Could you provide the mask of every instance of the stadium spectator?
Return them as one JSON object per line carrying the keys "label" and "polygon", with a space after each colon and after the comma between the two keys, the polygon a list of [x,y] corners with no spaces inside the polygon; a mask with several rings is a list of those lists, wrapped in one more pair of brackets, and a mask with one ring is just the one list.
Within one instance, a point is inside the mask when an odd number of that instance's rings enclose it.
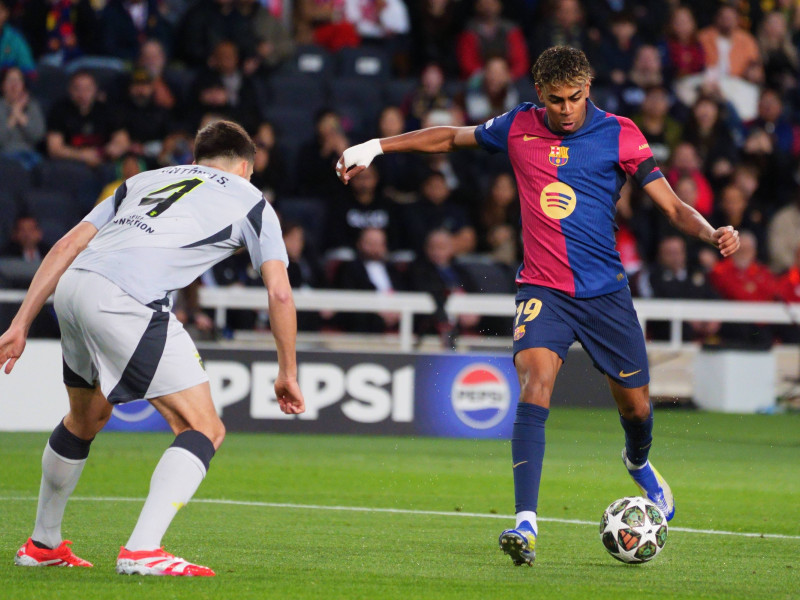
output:
{"label": "stadium spectator", "polygon": [[109,0],[100,13],[101,49],[104,54],[128,61],[133,61],[139,56],[142,44],[148,39],[155,39],[164,45],[168,47],[171,40],[171,28],[160,12],[157,0]]}
{"label": "stadium spectator", "polygon": [[90,0],[24,0],[22,11],[22,28],[32,47],[35,56],[41,63],[58,66],[63,65],[80,56],[93,53],[97,46],[98,20]]}
{"label": "stadium spectator", "polygon": [[753,68],[759,66],[761,62],[758,45],[752,34],[739,26],[739,17],[736,7],[731,4],[722,4],[717,11],[713,24],[701,30],[698,34],[698,38],[703,47],[708,67],[713,68],[718,77],[729,76],[747,79],[753,79]]}
{"label": "stadium spectator", "polygon": [[176,56],[184,61],[191,67],[201,67],[206,64],[209,57],[220,42],[227,41],[235,42],[242,56],[251,56],[255,53],[256,39],[250,21],[235,7],[235,0],[199,0],[186,11],[178,25],[174,47]]}
{"label": "stadium spectator", "polygon": [[410,30],[410,24],[408,10],[403,0],[344,0],[345,19],[354,25],[360,37],[365,41],[387,41],[399,36],[407,35]]}
{"label": "stadium spectator", "polygon": [[279,193],[284,192],[286,188],[287,168],[283,155],[278,149],[275,129],[271,122],[262,121],[256,130],[253,140],[256,146],[256,153],[254,161],[254,171],[249,181],[264,194],[268,202],[274,204]]}
{"label": "stadium spectator", "polygon": [[356,47],[360,45],[361,39],[354,25],[345,19],[345,0],[298,0],[295,13],[295,23],[296,41],[300,44],[317,44],[332,52],[335,52],[346,47]]}
{"label": "stadium spectator", "polygon": [[167,67],[167,55],[164,47],[158,40],[146,40],[141,47],[136,66],[147,71],[151,77],[154,90],[154,100],[157,105],[165,109],[172,110],[181,94],[180,85],[177,73]]}
{"label": "stadium spectator", "polygon": [[405,211],[404,226],[405,242],[403,247],[411,248],[418,252],[423,252],[425,241],[432,230],[444,229],[450,233],[454,256],[473,251],[476,245],[476,234],[465,210],[451,199],[451,193],[444,175],[437,171],[432,171],[423,179],[420,190],[421,197],[417,202],[404,206]]}
{"label": "stadium spectator", "polygon": [[702,162],[694,145],[685,141],[678,144],[673,152],[670,165],[666,172],[667,181],[674,187],[679,179],[683,177],[690,177],[696,185],[696,202],[694,206],[702,215],[709,216],[713,212],[714,204],[714,194],[709,182],[701,169]]}
{"label": "stadium spectator", "polygon": [[796,88],[798,80],[798,69],[800,69],[800,59],[797,48],[792,41],[788,27],[786,14],[778,11],[767,14],[759,27],[757,40],[764,66],[765,85],[785,92]]}
{"label": "stadium spectator", "polygon": [[704,48],[699,41],[696,22],[691,10],[686,6],[677,6],[671,16],[667,33],[666,50],[666,58],[670,75],[675,79],[690,75],[702,73],[706,67],[706,60]]}
{"label": "stadium spectator", "polygon": [[702,162],[704,172],[712,184],[720,181],[732,175],[734,165],[738,159],[737,149],[730,131],[726,126],[721,114],[721,108],[716,100],[707,96],[700,96],[692,108],[691,114],[685,125],[682,138],[693,145],[696,149]]}
{"label": "stadium spectator", "polygon": [[478,240],[479,248],[487,253],[497,262],[516,268],[520,261],[519,234],[520,210],[516,183],[512,174],[508,173],[501,173],[494,177],[489,188],[489,192],[480,215]]}
{"label": "stadium spectator", "polygon": [[669,162],[672,152],[681,141],[681,125],[669,115],[670,99],[668,90],[658,84],[645,89],[643,100],[641,104],[639,113],[634,116],[633,120],[645,136],[652,152],[659,164],[665,164]]}
{"label": "stadium spectator", "polygon": [[442,336],[447,346],[451,347],[455,336],[463,329],[470,329],[476,326],[480,319],[478,315],[461,315],[455,319],[451,319],[444,309],[446,300],[451,294],[475,291],[479,288],[471,279],[468,273],[453,260],[455,255],[455,244],[452,234],[444,229],[435,229],[427,233],[424,239],[423,251],[409,267],[408,281],[410,290],[430,293],[436,305],[436,312],[431,315],[418,316],[415,320],[415,330],[420,334],[437,333]]}
{"label": "stadium spectator", "polygon": [[614,96],[607,99],[606,106],[615,111],[627,116],[632,116],[640,110],[647,88],[664,85],[664,80],[661,57],[657,48],[651,45],[641,45],[635,50],[632,68],[627,73],[622,84],[614,86]]}
{"label": "stadium spectator", "polygon": [[796,188],[793,195],[793,202],[776,212],[769,224],[767,237],[769,248],[769,263],[773,272],[780,273],[791,267],[795,259],[794,251],[800,238],[800,189]]}
{"label": "stadium spectator", "polygon": [[[781,300],[787,303],[794,304],[800,304],[800,243],[798,243],[795,251],[793,264],[790,267],[778,280],[778,295]],[[795,324],[782,326],[777,328],[777,334],[783,343],[800,343],[800,324],[794,323]]]}
{"label": "stadium spectator", "polygon": [[[420,157],[410,153],[403,154],[399,153],[387,156],[385,160],[376,165],[382,184],[384,196],[397,203],[407,203],[413,201],[419,185],[420,175],[424,169],[424,162]],[[389,105],[383,108],[379,116],[378,129],[380,137],[388,137],[401,134],[405,131],[403,112],[397,107]]]}
{"label": "stadium spectator", "polygon": [[156,103],[155,87],[152,76],[147,70],[139,68],[132,72],[129,83],[127,96],[120,106],[124,128],[129,134],[131,141],[130,151],[155,161],[162,151],[163,141],[170,132],[170,112]]}
{"label": "stadium spectator", "polygon": [[26,262],[39,263],[47,253],[49,249],[43,242],[43,234],[38,222],[35,217],[28,215],[21,215],[15,220],[10,241],[0,254],[5,257],[11,257],[18,258]]}
{"label": "stadium spectator", "polygon": [[[324,287],[324,274],[318,262],[312,254],[307,244],[305,231],[300,223],[286,222],[282,226],[282,233],[287,252],[289,263],[287,268],[290,284],[293,289],[308,289]],[[326,311],[322,313],[303,311],[297,313],[298,331],[317,331],[321,328],[323,321],[328,319],[333,315]]]}
{"label": "stadium spectator", "polygon": [[29,170],[41,161],[41,157],[35,148],[44,137],[46,129],[45,118],[37,101],[31,97],[26,88],[24,75],[18,67],[11,67],[4,72],[2,79],[2,98],[0,98],[0,155],[13,159]]}
{"label": "stadium spectator", "polygon": [[639,32],[643,39],[654,40],[663,34],[664,23],[668,20],[670,3],[662,0],[592,0],[584,3],[587,19],[587,26],[590,31],[594,29],[599,32],[608,32],[615,18],[621,15],[628,15],[636,21]]}
{"label": "stadium spectator", "polygon": [[323,109],[315,115],[315,137],[300,148],[297,164],[299,165],[299,190],[301,194],[327,199],[341,197],[343,193],[342,187],[332,169],[342,152],[349,144],[347,137],[344,132],[339,114],[329,109]]}
{"label": "stadium spectator", "polygon": [[458,38],[456,50],[462,78],[468,79],[486,67],[488,59],[497,56],[504,57],[507,61],[512,79],[516,80],[526,75],[530,66],[528,51],[522,31],[517,25],[501,16],[503,8],[501,0],[477,0],[474,7],[475,15],[469,22]]}
{"label": "stadium spectator", "polygon": [[743,157],[758,167],[761,175],[763,197],[767,210],[773,210],[781,205],[793,183],[791,179],[792,170],[800,153],[800,128],[784,115],[782,99],[777,91],[768,88],[763,90],[758,105],[758,117],[750,124],[742,150]]}
{"label": "stadium spectator", "polygon": [[16,67],[26,74],[33,73],[36,69],[31,49],[22,33],[8,23],[10,15],[10,0],[0,0],[0,72],[10,67]]}
{"label": "stadium spectator", "polygon": [[[718,262],[709,275],[712,284],[719,295],[726,300],[771,302],[777,298],[778,292],[777,280],[765,265],[757,261],[758,244],[756,236],[748,231],[741,231],[740,236],[741,249],[734,255]],[[725,340],[759,346],[772,344],[774,328],[763,324],[738,324],[724,323],[719,333]]]}
{"label": "stadium spectator", "polygon": [[328,248],[355,247],[364,229],[379,229],[383,231],[390,247],[396,247],[398,242],[397,223],[390,203],[382,194],[379,187],[379,173],[373,165],[364,174],[364,181],[353,187],[345,198],[333,204],[328,219]]}
{"label": "stadium spectator", "polygon": [[[598,76],[601,82],[609,81],[613,84],[619,86],[624,85],[633,66],[637,51],[641,43],[637,35],[637,24],[633,17],[626,13],[619,13],[612,18],[610,29],[610,34],[601,46],[601,70]],[[656,82],[660,85],[663,82]]]}
{"label": "stadium spectator", "polygon": [[410,130],[419,128],[426,115],[432,110],[441,110],[445,111],[452,110],[454,106],[453,100],[444,90],[445,77],[442,67],[434,62],[425,66],[420,75],[420,82],[416,89],[405,98],[402,108],[406,117],[405,129]]}
{"label": "stadium spectator", "polygon": [[777,288],[776,279],[767,266],[757,261],[758,243],[756,236],[751,232],[745,230],[740,233],[740,250],[735,255],[719,262],[714,268],[710,274],[711,283],[719,294],[725,299],[747,301],[772,301],[776,298]]}
{"label": "stadium spectator", "polygon": [[[686,242],[683,237],[672,234],[663,238],[659,244],[657,262],[642,273],[638,280],[639,292],[642,297],[651,298],[684,299],[706,300],[719,298],[702,269],[688,267]],[[718,333],[720,326],[720,322],[705,321],[683,322],[683,338],[687,340],[701,340]],[[669,339],[670,326],[669,322],[656,322],[648,323],[648,332],[653,339]]]}
{"label": "stadium spectator", "polygon": [[431,63],[439,64],[448,77],[457,77],[459,74],[457,58],[454,50],[458,29],[458,8],[462,5],[452,0],[421,0],[409,3],[412,26],[411,34],[412,38],[412,64],[419,72]]}
{"label": "stadium spectator", "polygon": [[719,194],[718,206],[719,210],[719,217],[725,219],[737,229],[746,230],[756,237],[760,249],[764,239],[764,217],[761,211],[749,205],[747,196],[741,188],[733,184],[729,184],[723,188]]}
{"label": "stadium spectator", "polygon": [[[356,245],[357,255],[355,260],[343,263],[338,269],[336,287],[343,289],[374,291],[385,294],[404,289],[405,285],[402,276],[388,260],[387,235],[382,228],[367,227],[360,231]],[[381,333],[396,329],[400,315],[392,312],[375,313],[338,313],[335,320],[345,331]]]}
{"label": "stadium spectator", "polygon": [[98,89],[94,77],[87,71],[77,71],[69,78],[68,97],[54,106],[48,118],[47,149],[50,158],[76,160],[93,167],[101,165],[105,159],[118,159],[129,149],[130,139],[128,134],[115,111],[98,98]]}
{"label": "stadium spectator", "polygon": [[[584,11],[579,0],[553,0],[546,9],[546,17],[540,20],[528,39],[528,45],[530,49],[530,56],[535,60],[547,47],[567,45],[589,52],[596,48],[598,39],[594,41],[590,40],[584,25]],[[599,37],[599,31],[595,34]]]}
{"label": "stadium spectator", "polygon": [[488,59],[482,72],[471,79],[465,100],[467,119],[470,123],[480,123],[511,109],[520,102],[519,94],[512,84],[511,72],[508,64],[504,58],[499,56]]}
{"label": "stadium spectator", "polygon": [[98,204],[107,198],[114,195],[118,187],[123,184],[126,180],[146,170],[146,165],[144,159],[133,153],[127,153],[119,160],[114,164],[115,179],[104,186],[97,199],[95,205]]}
{"label": "stadium spectator", "polygon": [[282,21],[271,14],[268,8],[255,0],[238,0],[238,11],[250,22],[255,38],[255,55],[246,58],[242,68],[246,74],[251,75],[260,68],[270,71],[276,68],[294,53],[294,42]]}

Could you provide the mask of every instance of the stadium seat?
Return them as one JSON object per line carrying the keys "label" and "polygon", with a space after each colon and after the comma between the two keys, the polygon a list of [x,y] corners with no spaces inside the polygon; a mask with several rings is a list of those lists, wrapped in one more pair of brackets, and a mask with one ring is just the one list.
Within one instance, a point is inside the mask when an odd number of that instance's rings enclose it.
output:
{"label": "stadium seat", "polygon": [[81,162],[68,160],[45,160],[39,167],[39,182],[41,189],[63,191],[71,195],[74,204],[87,212],[94,204],[101,190],[99,179],[91,168]]}
{"label": "stadium seat", "polygon": [[63,191],[40,189],[32,189],[27,193],[25,204],[27,213],[35,217],[40,223],[45,220],[57,219],[63,222],[68,229],[78,223],[87,211],[82,210],[69,193]]}
{"label": "stadium seat", "polygon": [[52,246],[71,228],[69,224],[57,218],[47,218],[39,221],[39,224],[43,234],[43,243],[48,246]]}
{"label": "stadium seat", "polygon": [[325,239],[326,233],[327,206],[324,200],[313,197],[288,197],[281,200],[279,207],[279,211],[283,221],[294,222],[301,224],[306,234],[306,241],[317,251],[321,251],[320,243]]}
{"label": "stadium seat", "polygon": [[538,97],[532,77],[526,74],[513,84],[518,93],[520,102],[533,102],[538,104]]}
{"label": "stadium seat", "polygon": [[379,111],[382,105],[381,90],[378,86],[366,84],[362,78],[342,78],[336,80],[331,86],[331,95],[333,108],[342,115],[345,121],[351,121],[353,133],[368,135],[372,134],[375,128]]}
{"label": "stadium seat", "polygon": [[298,45],[296,49],[294,56],[286,60],[280,67],[279,72],[288,74],[295,73],[301,73],[325,79],[329,77],[333,71],[333,57],[325,48],[314,45]]}
{"label": "stadium seat", "polygon": [[37,68],[37,77],[31,82],[29,86],[31,94],[39,103],[43,111],[46,115],[54,104],[67,96],[68,79],[68,75],[63,68],[46,65],[39,65]]}
{"label": "stadium seat", "polygon": [[6,158],[0,157],[0,189],[6,193],[19,205],[25,194],[32,184],[30,172],[15,160]]}
{"label": "stadium seat", "polygon": [[467,291],[471,292],[504,294],[509,293],[515,293],[516,289],[513,272],[508,268],[489,259],[478,257],[465,257],[458,260],[458,265],[467,273],[477,289]]}
{"label": "stadium seat", "polygon": [[275,74],[268,81],[268,102],[270,106],[291,107],[304,107],[311,115],[326,104],[326,93],[324,81],[319,78],[301,74],[293,74],[285,75]]}
{"label": "stadium seat", "polygon": [[66,69],[68,75],[80,70],[87,71],[93,75],[100,90],[105,93],[105,98],[109,100],[119,100],[125,97],[127,88],[127,72],[124,61],[110,57],[92,56],[84,56],[70,63]]}
{"label": "stadium seat", "polygon": [[361,47],[359,48],[344,48],[337,53],[338,74],[343,77],[357,77],[378,80],[387,80],[391,74],[391,66],[389,56],[379,48],[369,47]]}
{"label": "stadium seat", "polygon": [[404,79],[390,79],[385,82],[383,88],[383,94],[384,104],[388,105],[401,106],[407,97],[416,89],[418,83],[417,79],[408,78]]}

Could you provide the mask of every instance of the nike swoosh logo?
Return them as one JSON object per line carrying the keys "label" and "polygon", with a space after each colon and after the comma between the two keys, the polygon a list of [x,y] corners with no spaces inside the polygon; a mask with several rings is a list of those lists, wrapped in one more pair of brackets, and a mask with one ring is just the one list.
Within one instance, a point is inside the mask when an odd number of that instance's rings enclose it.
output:
{"label": "nike swoosh logo", "polygon": [[638,370],[630,373],[625,373],[621,370],[619,373],[619,377],[624,378],[626,378],[634,375],[641,372],[641,369]]}
{"label": "nike swoosh logo", "polygon": [[527,459],[526,461],[522,461],[518,463],[514,464],[513,463],[512,469],[514,469],[519,466],[528,462]]}
{"label": "nike swoosh logo", "polygon": [[523,137],[523,141],[530,141],[534,140],[539,139],[539,136],[530,136],[526,134]]}

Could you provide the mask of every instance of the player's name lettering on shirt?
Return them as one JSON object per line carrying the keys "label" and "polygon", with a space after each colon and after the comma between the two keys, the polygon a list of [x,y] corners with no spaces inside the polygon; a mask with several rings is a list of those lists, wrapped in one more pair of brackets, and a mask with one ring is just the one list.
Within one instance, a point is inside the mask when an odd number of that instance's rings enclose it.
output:
{"label": "player's name lettering on shirt", "polygon": [[138,215],[133,215],[128,217],[120,217],[112,221],[113,224],[120,225],[125,225],[139,229],[148,234],[154,233],[156,231],[144,221],[145,217]]}
{"label": "player's name lettering on shirt", "polygon": [[161,170],[162,173],[169,174],[183,174],[200,175],[206,178],[210,181],[214,181],[225,187],[229,180],[230,179],[226,176],[210,172],[196,166],[190,167],[172,167]]}

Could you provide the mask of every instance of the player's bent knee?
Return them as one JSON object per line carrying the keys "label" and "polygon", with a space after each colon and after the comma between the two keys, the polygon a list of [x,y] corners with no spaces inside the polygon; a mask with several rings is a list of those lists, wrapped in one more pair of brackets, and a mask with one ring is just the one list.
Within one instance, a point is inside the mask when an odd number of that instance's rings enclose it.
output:
{"label": "player's bent knee", "polygon": [[520,398],[520,402],[537,405],[545,407],[549,407],[552,386],[544,381],[531,379],[526,382],[521,391]]}

